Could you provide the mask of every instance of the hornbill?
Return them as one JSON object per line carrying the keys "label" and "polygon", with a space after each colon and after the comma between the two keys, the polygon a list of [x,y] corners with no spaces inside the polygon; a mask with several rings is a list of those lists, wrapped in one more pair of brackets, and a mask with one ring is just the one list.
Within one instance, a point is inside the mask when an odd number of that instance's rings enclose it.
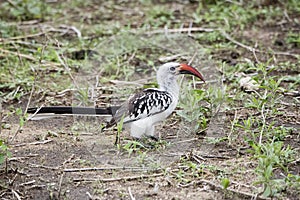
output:
{"label": "hornbill", "polygon": [[197,77],[204,82],[206,81],[198,70],[190,65],[173,62],[169,62],[160,66],[157,72],[157,81],[159,88],[154,88],[146,89],[133,95],[124,103],[120,106],[105,108],[79,107],[51,107],[29,108],[27,112],[30,113],[35,113],[34,118],[39,117],[39,114],[45,113],[62,114],[73,114],[82,115],[86,114],[105,115],[112,115],[112,120],[105,126],[108,128],[116,124],[122,120],[124,125],[124,128],[129,130],[131,136],[138,139],[144,136],[154,137],[155,127],[156,124],[164,120],[173,112],[177,105],[179,97],[179,87],[177,80],[178,75],[183,74],[189,74]]}

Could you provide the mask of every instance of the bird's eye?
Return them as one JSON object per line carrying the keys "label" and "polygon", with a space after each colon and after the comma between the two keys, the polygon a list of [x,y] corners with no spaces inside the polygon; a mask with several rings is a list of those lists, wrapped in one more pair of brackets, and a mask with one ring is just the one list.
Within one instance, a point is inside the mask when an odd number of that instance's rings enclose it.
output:
{"label": "bird's eye", "polygon": [[176,68],[174,67],[170,67],[170,71],[172,72],[175,71]]}

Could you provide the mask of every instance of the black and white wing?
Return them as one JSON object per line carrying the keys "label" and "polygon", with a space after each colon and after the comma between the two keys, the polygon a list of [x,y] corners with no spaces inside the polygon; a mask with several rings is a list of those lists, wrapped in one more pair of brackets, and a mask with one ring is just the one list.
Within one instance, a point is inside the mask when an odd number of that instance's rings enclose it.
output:
{"label": "black and white wing", "polygon": [[168,109],[172,102],[172,97],[169,93],[165,91],[161,91],[157,89],[146,89],[139,93],[137,93],[133,96],[125,103],[119,108],[108,125],[108,127],[109,127],[117,123],[124,117],[123,123],[127,123],[139,120],[162,112]]}

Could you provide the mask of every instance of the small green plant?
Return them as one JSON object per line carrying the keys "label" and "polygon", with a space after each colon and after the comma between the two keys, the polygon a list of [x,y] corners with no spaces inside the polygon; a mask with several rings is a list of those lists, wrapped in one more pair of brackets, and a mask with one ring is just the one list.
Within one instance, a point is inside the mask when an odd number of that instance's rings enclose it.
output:
{"label": "small green plant", "polygon": [[129,140],[122,148],[128,152],[128,156],[129,156],[134,152],[140,152],[142,148],[143,149],[147,149],[146,148],[141,142],[132,140]]}
{"label": "small green plant", "polygon": [[287,43],[293,45],[297,47],[300,47],[300,34],[298,33],[289,33],[285,40],[286,40]]}
{"label": "small green plant", "polygon": [[120,121],[117,125],[117,135],[116,136],[115,145],[117,145],[120,150],[120,134],[121,134],[123,129],[124,115],[123,115]]}
{"label": "small green plant", "polygon": [[266,197],[275,196],[279,192],[284,189],[285,185],[285,179],[274,179],[274,170],[279,168],[287,172],[288,170],[286,166],[292,159],[295,153],[289,146],[285,147],[283,146],[283,142],[279,141],[275,141],[265,143],[260,145],[253,141],[249,141],[249,143],[252,148],[252,152],[254,156],[258,161],[258,165],[255,171],[259,179],[254,183],[263,185],[263,191],[262,195]]}
{"label": "small green plant", "polygon": [[20,127],[23,127],[25,123],[26,119],[26,118],[23,114],[23,112],[21,108],[17,108],[16,110],[16,114],[19,118],[19,123]]}
{"label": "small green plant", "polygon": [[11,154],[8,150],[8,146],[4,143],[4,141],[0,139],[0,164],[1,166],[4,162],[6,158],[11,156]]}
{"label": "small green plant", "polygon": [[229,187],[230,183],[230,182],[228,178],[222,178],[221,180],[221,184],[224,190],[225,188],[225,190]]}
{"label": "small green plant", "polygon": [[207,92],[206,94],[204,90],[200,90],[196,89],[195,90],[189,91],[182,94],[182,101],[180,101],[179,107],[183,109],[181,110],[180,110],[176,113],[180,116],[187,122],[191,124],[191,132],[195,132],[195,131],[199,130],[199,128],[203,129],[207,129],[208,121],[205,115],[207,114],[208,110],[207,108],[201,105],[201,102],[207,98]]}

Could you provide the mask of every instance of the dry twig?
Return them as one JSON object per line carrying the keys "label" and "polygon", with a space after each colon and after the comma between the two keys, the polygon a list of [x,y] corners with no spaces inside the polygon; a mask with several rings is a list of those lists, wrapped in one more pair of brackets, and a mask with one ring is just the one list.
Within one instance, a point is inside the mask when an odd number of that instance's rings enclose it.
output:
{"label": "dry twig", "polygon": [[[14,52],[0,48],[0,52],[1,52],[5,54],[9,54],[20,57],[33,61],[38,62],[38,61],[35,57],[28,55],[20,53]],[[41,64],[43,64],[55,66],[61,66],[60,64],[48,61],[43,60],[42,59]]]}
{"label": "dry twig", "polygon": [[40,141],[28,143],[22,143],[13,145],[11,146],[17,147],[29,145],[35,145],[46,144],[50,142],[51,142],[53,141],[49,139],[47,140]]}
{"label": "dry twig", "polygon": [[130,186],[129,188],[128,186],[128,190],[131,200],[135,200],[135,198],[132,193],[131,190]]}
{"label": "dry twig", "polygon": [[106,182],[123,181],[129,181],[138,179],[142,179],[156,177],[162,176],[165,174],[163,173],[157,173],[159,174],[155,174],[145,175],[143,174],[135,176],[122,177],[110,178],[87,178],[73,179],[73,181],[78,182],[82,181],[89,182],[99,181],[102,182]]}
{"label": "dry twig", "polygon": [[63,171],[60,177],[59,184],[58,188],[59,186],[58,191],[58,199],[60,199],[61,192],[61,188],[63,180],[64,174],[65,174]]}
{"label": "dry twig", "polygon": [[149,168],[133,167],[127,167],[123,166],[125,167],[100,167],[84,168],[70,168],[64,169],[64,172],[77,172],[90,171],[94,171],[111,170],[124,170],[141,171],[147,171],[151,170]]}
{"label": "dry twig", "polygon": [[188,28],[171,29],[163,29],[152,31],[146,32],[146,34],[156,34],[167,33],[165,32],[170,33],[180,33],[185,32],[189,33],[194,32],[212,32],[216,30],[217,29],[209,28],[194,27],[190,27]]}

